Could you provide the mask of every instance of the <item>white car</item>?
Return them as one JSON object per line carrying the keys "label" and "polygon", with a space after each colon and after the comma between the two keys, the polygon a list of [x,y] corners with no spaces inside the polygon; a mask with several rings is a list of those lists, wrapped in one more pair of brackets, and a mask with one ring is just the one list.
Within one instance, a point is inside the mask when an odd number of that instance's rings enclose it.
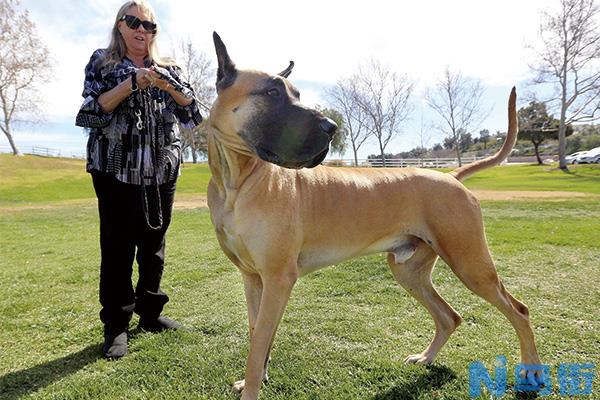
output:
{"label": "white car", "polygon": [[573,153],[565,157],[565,162],[568,164],[572,164],[576,163],[577,158],[587,152],[585,151],[579,151],[574,153]]}
{"label": "white car", "polygon": [[578,156],[576,160],[576,163],[600,163],[600,147],[598,147],[588,151],[583,154]]}

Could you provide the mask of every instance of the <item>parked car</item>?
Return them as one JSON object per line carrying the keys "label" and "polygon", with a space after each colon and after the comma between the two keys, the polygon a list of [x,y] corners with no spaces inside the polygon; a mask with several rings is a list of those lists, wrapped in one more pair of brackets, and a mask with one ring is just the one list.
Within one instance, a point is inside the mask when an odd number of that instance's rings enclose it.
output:
{"label": "parked car", "polygon": [[592,149],[577,157],[576,162],[577,163],[600,163],[600,147],[599,147]]}
{"label": "parked car", "polygon": [[579,151],[574,153],[573,153],[565,157],[565,162],[568,164],[572,164],[576,163],[577,158],[587,152],[585,151]]}

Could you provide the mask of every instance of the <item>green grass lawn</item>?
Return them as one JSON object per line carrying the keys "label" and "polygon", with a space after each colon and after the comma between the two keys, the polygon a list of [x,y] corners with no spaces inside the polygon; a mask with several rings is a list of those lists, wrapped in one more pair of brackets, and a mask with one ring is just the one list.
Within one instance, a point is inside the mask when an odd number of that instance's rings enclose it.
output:
{"label": "green grass lawn", "polygon": [[596,164],[586,165],[570,165],[568,173],[558,170],[557,165],[549,166],[532,165],[518,165],[500,166],[488,169],[474,175],[465,181],[466,186],[473,189],[498,190],[556,191],[578,192],[600,194],[600,165]]}
{"label": "green grass lawn", "polygon": [[[0,207],[10,207],[26,205],[53,204],[66,201],[77,201],[95,198],[90,176],[85,172],[85,161],[75,159],[62,159],[31,156],[17,157],[7,154],[0,154]],[[566,191],[600,194],[600,165],[580,165],[570,166],[571,172],[565,173],[552,167],[533,165],[519,165],[517,166],[501,166],[486,170],[466,180],[465,185],[472,189],[501,190]],[[210,177],[210,171],[207,164],[195,164],[187,163],[183,166],[176,193],[182,197],[197,195],[205,195]]]}
{"label": "green grass lawn", "polygon": [[[0,207],[11,207],[27,205],[54,204],[67,201],[81,202],[83,200],[96,199],[90,176],[85,171],[85,161],[76,159],[29,156],[17,157],[7,154],[0,154]],[[207,164],[196,164],[186,163],[182,168],[182,174],[178,182],[177,194],[183,197],[190,195],[206,194],[208,183],[210,179],[210,171]]]}
{"label": "green grass lawn", "polygon": [[[240,275],[218,248],[207,209],[176,210],[168,236],[167,263],[163,286],[171,299],[164,312],[189,328],[185,331],[156,334],[136,333],[130,343],[130,355],[114,363],[100,358],[102,327],[98,317],[98,219],[94,201],[63,201],[94,198],[81,161],[50,162],[42,173],[24,164],[10,171],[6,165],[21,160],[0,158],[0,218],[0,399],[235,399],[229,386],[243,375],[248,347],[245,299]],[[469,399],[468,363],[480,359],[491,371],[497,354],[508,358],[509,382],[518,357],[518,343],[512,327],[497,310],[468,291],[441,261],[434,271],[433,281],[446,299],[462,314],[464,321],[437,358],[433,368],[402,364],[405,356],[422,350],[432,337],[433,323],[426,311],[394,282],[382,254],[353,260],[306,276],[296,286],[276,338],[270,370],[271,381],[263,387],[262,399]],[[556,393],[556,370],[559,364],[600,361],[600,311],[600,199],[596,196],[577,200],[483,202],[488,242],[506,287],[529,306],[542,360],[551,366]],[[557,180],[571,181],[575,191],[594,193],[599,170],[590,166],[577,172],[590,177],[586,181],[555,171],[541,172],[531,182],[549,181],[547,190],[559,190]],[[185,195],[203,194],[209,174],[204,165],[185,168],[178,189]],[[502,191],[511,181],[502,174],[477,182],[486,189],[503,180]],[[600,393],[600,379],[597,371],[593,399]],[[22,204],[47,205],[39,208],[15,207]],[[520,186],[523,171],[513,177]],[[510,391],[506,398],[524,398]]]}

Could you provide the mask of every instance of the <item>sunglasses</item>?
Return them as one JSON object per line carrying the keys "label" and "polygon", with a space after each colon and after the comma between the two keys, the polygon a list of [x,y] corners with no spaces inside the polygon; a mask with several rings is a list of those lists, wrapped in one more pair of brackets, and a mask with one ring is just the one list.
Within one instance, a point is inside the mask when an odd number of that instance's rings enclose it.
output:
{"label": "sunglasses", "polygon": [[150,33],[155,34],[157,30],[157,24],[147,20],[143,21],[136,17],[131,15],[125,15],[120,19],[125,22],[130,29],[135,30],[141,25],[142,25],[145,31]]}

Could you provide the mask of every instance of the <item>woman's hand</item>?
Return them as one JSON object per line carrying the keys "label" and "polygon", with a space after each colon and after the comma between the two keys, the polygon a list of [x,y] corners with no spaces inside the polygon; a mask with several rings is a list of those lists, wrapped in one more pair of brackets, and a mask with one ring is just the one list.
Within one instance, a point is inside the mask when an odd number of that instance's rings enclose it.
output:
{"label": "woman's hand", "polygon": [[185,95],[175,89],[168,81],[168,75],[165,79],[165,74],[169,74],[167,70],[160,68],[156,68],[156,70],[154,66],[149,69],[150,79],[153,79],[151,84],[168,93],[178,105],[183,106],[189,105],[193,102],[193,98],[185,96]]}
{"label": "woman's hand", "polygon": [[171,88],[172,90],[172,85],[165,79],[163,79],[164,77],[152,67],[149,70],[150,75],[150,79],[152,79],[151,86],[155,86],[164,91],[165,91],[169,92]]}
{"label": "woman's hand", "polygon": [[139,68],[136,72],[136,79],[138,87],[143,90],[152,85],[155,84],[158,76],[158,74],[150,69],[146,68]]}

